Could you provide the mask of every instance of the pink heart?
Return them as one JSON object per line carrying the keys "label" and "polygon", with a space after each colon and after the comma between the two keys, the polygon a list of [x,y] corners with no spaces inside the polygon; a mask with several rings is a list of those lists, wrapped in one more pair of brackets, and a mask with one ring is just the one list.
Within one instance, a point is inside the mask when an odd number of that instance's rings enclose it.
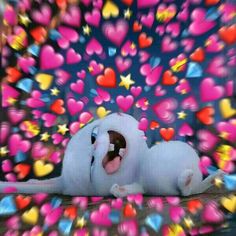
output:
{"label": "pink heart", "polygon": [[25,140],[22,139],[21,135],[17,134],[12,134],[9,139],[8,146],[10,152],[10,156],[14,156],[20,151],[24,153],[28,151],[30,149],[31,145],[31,143],[29,141]]}
{"label": "pink heart", "polygon": [[194,39],[190,39],[189,38],[181,40],[181,44],[184,48],[185,53],[186,52],[190,52],[192,49],[195,43]]}
{"label": "pink heart", "polygon": [[107,38],[109,40],[117,46],[120,46],[121,44],[125,38],[128,31],[129,27],[126,21],[121,19],[120,19],[115,23],[117,24],[113,24],[109,22],[108,23],[104,23],[102,29],[104,34]]}
{"label": "pink heart", "polygon": [[[63,56],[61,54],[57,53],[55,53],[53,47],[52,47],[49,45],[44,45],[41,50],[40,57],[40,65],[41,69],[45,70],[50,69],[54,69],[61,66],[63,64],[64,60]],[[47,59],[50,58],[50,60]]]}
{"label": "pink heart", "polygon": [[69,64],[73,64],[78,63],[80,62],[82,58],[80,54],[75,52],[76,51],[72,48],[71,48],[67,51],[66,56],[66,63]]}
{"label": "pink heart", "polygon": [[224,88],[221,86],[215,86],[215,83],[213,79],[211,78],[206,78],[201,82],[200,87],[200,96],[202,101],[204,102],[208,102],[216,100],[221,98],[224,94]]}
{"label": "pink heart", "polygon": [[155,198],[150,198],[148,201],[148,205],[150,208],[154,208],[157,210],[155,211],[161,212],[162,212],[162,211],[164,207],[163,201],[161,197],[153,197]]}
{"label": "pink heart", "polygon": [[179,84],[175,89],[176,92],[183,94],[189,93],[191,91],[191,87],[188,80],[184,79],[181,79],[179,82]]}
{"label": "pink heart", "polygon": [[18,60],[18,64],[19,66],[22,70],[23,71],[26,73],[29,73],[30,69],[31,66],[32,68],[35,64],[35,62],[34,58],[30,57],[20,57]]}
{"label": "pink heart", "polygon": [[224,47],[224,43],[223,42],[219,40],[219,38],[217,34],[214,34],[212,35],[207,39],[205,45],[206,43],[206,52],[218,52],[222,51],[223,47]]}
{"label": "pink heart", "polygon": [[91,121],[93,119],[93,115],[89,112],[82,112],[80,115],[79,119],[80,123],[84,125]]}
{"label": "pink heart", "polygon": [[206,156],[202,156],[199,163],[199,167],[201,171],[204,175],[207,175],[208,174],[208,170],[207,169],[212,163],[211,159],[210,158]]}
{"label": "pink heart", "polygon": [[143,63],[149,59],[150,55],[150,54],[145,51],[139,51],[139,58],[140,56],[139,62],[142,63]]}
{"label": "pink heart", "polygon": [[42,5],[42,7],[38,10],[33,11],[31,15],[34,20],[39,23],[45,26],[49,26],[48,25],[51,19],[51,8],[47,5]]}
{"label": "pink heart", "polygon": [[159,119],[166,123],[170,123],[174,122],[175,118],[175,114],[173,112],[177,107],[177,103],[176,99],[172,98],[167,98],[157,103],[153,106],[153,109],[155,113]]}
{"label": "pink heart", "polygon": [[63,136],[60,134],[56,133],[52,135],[53,143],[54,144],[56,145],[62,142],[63,140]]}
{"label": "pink heart", "polygon": [[136,97],[139,96],[142,91],[142,87],[140,86],[134,87],[136,86],[132,86],[130,90],[132,95]]}
{"label": "pink heart", "polygon": [[17,24],[17,12],[16,14],[15,10],[12,5],[8,4],[3,12],[3,17],[7,24],[10,24],[8,25],[13,26]]}
{"label": "pink heart", "polygon": [[48,194],[44,193],[37,193],[32,196],[32,197],[35,203],[39,205],[47,198]]}
{"label": "pink heart", "polygon": [[45,220],[44,220],[46,225],[51,226],[58,222],[58,221],[63,213],[63,209],[60,207],[56,208],[55,208],[51,210],[51,212],[46,215]]}
{"label": "pink heart", "polygon": [[132,62],[132,60],[128,58],[124,59],[120,56],[118,56],[117,58],[116,56],[115,63],[117,68],[120,73],[124,72],[125,71],[131,66]]}
{"label": "pink heart", "polygon": [[12,163],[10,160],[6,159],[7,160],[3,160],[2,163],[2,171],[5,172],[11,172],[13,168]]}
{"label": "pink heart", "polygon": [[166,36],[164,37],[163,37],[161,46],[162,52],[170,52],[175,50],[176,48],[177,50],[177,46],[178,46],[176,42],[172,41],[170,36]]}
{"label": "pink heart", "polygon": [[70,44],[70,42],[73,42],[74,43],[78,41],[79,37],[78,33],[73,29],[63,26],[59,26],[58,28],[58,32],[59,32],[61,36],[57,41],[58,45],[62,48],[68,48]]}
{"label": "pink heart", "polygon": [[159,1],[160,0],[138,0],[137,3],[138,8],[147,8],[155,6]]}
{"label": "pink heart", "polygon": [[98,95],[94,98],[94,102],[98,105],[100,105],[104,102],[106,102],[110,101],[111,97],[109,93],[106,91],[99,88],[96,90],[96,91]]}
{"label": "pink heart", "polygon": [[215,146],[219,140],[219,139],[216,135],[211,132],[207,130],[202,129],[197,132],[197,136],[199,139],[199,144],[198,146],[199,150],[206,152],[212,150]]}
{"label": "pink heart", "polygon": [[55,73],[57,77],[56,83],[59,85],[63,85],[66,84],[71,77],[71,74],[66,71],[62,70],[63,69],[58,69],[58,71],[57,69]]}
{"label": "pink heart", "polygon": [[31,95],[31,98],[28,98],[26,101],[27,106],[32,107],[30,108],[35,108],[42,107],[46,104],[40,99],[41,97],[41,93],[39,91],[35,90],[34,90]]}
{"label": "pink heart", "polygon": [[67,24],[71,26],[78,27],[80,26],[81,20],[81,13],[79,7],[74,5],[75,6],[71,5],[73,6],[70,6],[67,12],[63,15],[62,16],[62,21]]}
{"label": "pink heart", "polygon": [[121,222],[118,226],[118,232],[122,235],[130,236],[135,235],[135,236],[138,235],[138,225],[137,221],[132,219],[133,220],[128,220]]}
{"label": "pink heart", "polygon": [[108,227],[112,225],[112,223],[110,219],[109,218],[110,208],[111,207],[107,204],[104,203],[100,205],[99,210],[95,211],[92,212],[90,216],[90,218],[91,222],[97,225],[105,226]]}
{"label": "pink heart", "polygon": [[9,137],[10,131],[10,124],[7,122],[1,122],[0,129],[0,134],[1,132],[0,138],[0,142],[1,144],[5,143],[5,140],[6,142],[8,135]]}
{"label": "pink heart", "polygon": [[41,117],[43,121],[44,119],[44,126],[47,127],[52,127],[55,123],[57,119],[57,116],[54,115],[49,113],[44,113]]}
{"label": "pink heart", "polygon": [[178,206],[170,206],[169,210],[169,214],[171,219],[174,223],[180,223],[181,220],[185,214],[185,212],[183,208]]}
{"label": "pink heart", "polygon": [[123,204],[123,202],[122,198],[117,198],[111,201],[111,207],[118,210],[122,208]]}
{"label": "pink heart", "polygon": [[86,49],[86,53],[90,56],[92,56],[94,54],[101,55],[103,52],[103,48],[99,41],[97,39],[93,38],[91,38],[89,42],[87,44]]}
{"label": "pink heart", "polygon": [[165,26],[163,25],[158,25],[156,28],[155,32],[159,34],[160,36],[164,35],[165,31]]}
{"label": "pink heart", "polygon": [[152,12],[150,12],[146,15],[142,15],[141,18],[141,23],[147,27],[150,28],[152,27],[154,20],[154,13]]}
{"label": "pink heart", "polygon": [[[127,200],[130,202],[134,202],[138,205],[140,205],[138,206],[142,205],[143,201],[143,195],[138,193],[139,194],[131,194],[127,196]],[[146,118],[145,119],[148,121]]]}
{"label": "pink heart", "polygon": [[84,91],[84,82],[81,80],[77,80],[76,83],[74,83],[70,84],[70,86],[71,90],[79,94],[82,94]]}
{"label": "pink heart", "polygon": [[228,121],[224,121],[217,123],[217,129],[219,133],[225,133],[223,132],[227,133],[227,135],[225,139],[231,142],[231,143],[235,143],[236,141],[236,127],[235,122],[236,124],[236,119],[232,119]]}
{"label": "pink heart", "polygon": [[61,152],[60,151],[57,151],[53,152],[50,156],[49,160],[53,163],[55,164],[59,164],[61,161]]}
{"label": "pink heart", "polygon": [[20,94],[19,92],[12,87],[4,83],[2,83],[2,105],[3,107],[7,107],[12,104],[8,102],[10,98],[17,99]]}
{"label": "pink heart", "polygon": [[81,111],[82,111],[82,110],[84,107],[84,103],[81,101],[77,101],[73,98],[69,98],[67,101],[67,105],[69,113],[72,115],[74,115]]}
{"label": "pink heart", "polygon": [[156,84],[160,78],[162,71],[163,67],[161,66],[157,66],[153,68],[152,68],[150,64],[146,63],[148,64],[141,65],[143,66],[140,69],[140,73],[144,76],[146,76],[145,81],[148,86],[152,86]]}
{"label": "pink heart", "polygon": [[6,220],[6,225],[9,229],[18,230],[20,227],[20,220],[19,216],[16,215],[11,217]]}
{"label": "pink heart", "polygon": [[225,58],[222,56],[217,56],[213,58],[209,63],[206,70],[207,72],[215,76],[222,78],[227,76],[228,74],[228,70],[226,66],[225,65]]}
{"label": "pink heart", "polygon": [[187,123],[183,123],[180,127],[178,133],[180,136],[192,136],[194,134],[193,130],[189,124]]}
{"label": "pink heart", "polygon": [[156,85],[155,92],[155,96],[162,96],[166,94],[166,90],[161,87],[163,86],[159,85],[157,87]]}
{"label": "pink heart", "polygon": [[90,61],[89,68],[91,68],[91,72],[90,70],[91,75],[94,75],[92,76],[100,74],[103,70],[104,68],[103,64],[99,63],[98,64],[95,60],[91,60],[93,61]]}
{"label": "pink heart", "polygon": [[181,103],[181,107],[184,109],[188,109],[194,112],[198,110],[198,104],[194,96],[190,96],[184,99],[183,100]]}
{"label": "pink heart", "polygon": [[47,147],[44,147],[44,146],[42,142],[35,142],[32,147],[31,153],[33,158],[39,158],[43,157],[47,155],[49,151]]}
{"label": "pink heart", "polygon": [[134,99],[132,95],[129,95],[125,97],[121,95],[119,95],[118,97],[117,95],[116,102],[119,107],[123,112],[127,112],[132,106],[134,101]]}
{"label": "pink heart", "polygon": [[79,206],[82,210],[86,210],[88,205],[88,197],[74,197],[72,200],[73,204],[78,205],[79,205]]}
{"label": "pink heart", "polygon": [[169,24],[168,24],[166,28],[166,32],[170,33],[172,36],[173,37],[177,37],[180,33],[180,23],[178,22],[174,22]]}
{"label": "pink heart", "polygon": [[70,133],[72,135],[76,134],[77,132],[80,128],[80,122],[72,122],[69,127]]}
{"label": "pink heart", "polygon": [[85,12],[85,19],[87,23],[93,26],[94,26],[98,27],[100,23],[101,15],[99,10],[95,8],[96,9],[93,9],[91,13],[87,12],[86,14]]}
{"label": "pink heart", "polygon": [[12,124],[14,124],[14,125],[20,122],[25,116],[25,111],[21,109],[22,110],[17,110],[16,108],[12,107],[8,109],[8,116]]}
{"label": "pink heart", "polygon": [[178,197],[173,196],[169,196],[165,198],[168,203],[175,206],[179,204],[180,202],[180,198]]}
{"label": "pink heart", "polygon": [[85,79],[86,75],[86,71],[84,70],[80,70],[82,71],[77,72],[77,77],[81,79]]}
{"label": "pink heart", "polygon": [[217,205],[216,202],[212,201],[209,201],[205,206],[201,215],[202,220],[207,223],[219,223],[223,222],[224,218],[224,216],[223,212],[219,210]]}
{"label": "pink heart", "polygon": [[131,56],[135,56],[137,54],[137,50],[136,46],[134,46],[133,42],[132,42],[129,40],[128,39],[122,47],[121,50],[121,55],[125,57],[126,56],[130,55]]}

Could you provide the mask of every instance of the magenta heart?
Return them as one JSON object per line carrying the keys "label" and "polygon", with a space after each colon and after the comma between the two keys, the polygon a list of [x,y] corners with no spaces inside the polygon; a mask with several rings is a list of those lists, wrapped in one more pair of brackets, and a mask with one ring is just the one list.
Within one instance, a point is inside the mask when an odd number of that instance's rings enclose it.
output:
{"label": "magenta heart", "polygon": [[70,86],[71,90],[79,94],[82,94],[84,91],[84,82],[81,80],[77,80],[76,83],[71,83]]}
{"label": "magenta heart", "polygon": [[34,90],[31,95],[31,98],[28,98],[26,101],[27,106],[32,107],[30,108],[35,108],[42,107],[46,104],[40,99],[41,97],[41,93],[39,91],[35,90]]}
{"label": "magenta heart", "polygon": [[206,51],[209,52],[218,52],[222,51],[223,47],[224,49],[224,44],[219,38],[217,34],[214,34],[212,35],[207,39],[205,45],[206,43]]}
{"label": "magenta heart", "polygon": [[53,143],[54,144],[56,145],[62,142],[63,140],[63,136],[60,134],[56,133],[52,135]]}
{"label": "magenta heart", "polygon": [[166,90],[161,87],[163,86],[159,85],[157,87],[156,85],[155,92],[155,96],[162,96],[166,94]]}
{"label": "magenta heart", "polygon": [[11,172],[13,169],[12,162],[9,160],[7,159],[2,161],[2,165],[1,168],[2,166],[2,171],[5,172]]}
{"label": "magenta heart", "polygon": [[59,69],[58,70],[57,69],[55,73],[57,77],[56,83],[59,85],[62,85],[66,84],[71,77],[71,74],[66,71]]}
{"label": "magenta heart", "polygon": [[188,109],[194,112],[198,110],[198,104],[196,98],[194,96],[190,96],[184,99],[183,100],[181,103],[181,107],[184,109]]}
{"label": "magenta heart", "polygon": [[45,26],[49,26],[48,25],[51,19],[51,9],[48,5],[44,5],[39,9],[41,10],[37,10],[33,11],[31,15],[34,20],[35,21]]}
{"label": "magenta heart", "polygon": [[168,24],[166,28],[166,32],[170,33],[172,36],[173,37],[177,37],[180,33],[180,23],[178,22],[174,22],[169,24]]}
{"label": "magenta heart", "polygon": [[162,121],[166,123],[170,123],[174,122],[175,118],[175,114],[173,112],[177,107],[177,100],[173,98],[167,98],[157,103],[153,106],[153,109],[158,118]]}
{"label": "magenta heart", "polygon": [[92,56],[94,54],[101,55],[103,52],[103,48],[99,41],[95,38],[91,38],[89,42],[87,43],[86,48],[86,53],[90,56]]}
{"label": "magenta heart", "polygon": [[19,66],[22,70],[23,71],[26,73],[29,73],[30,69],[31,66],[32,68],[35,64],[35,62],[34,58],[30,57],[20,57],[18,60],[18,64]]}
{"label": "magenta heart", "polygon": [[118,226],[118,232],[122,235],[130,236],[132,235],[136,235],[134,236],[138,235],[138,224],[136,220],[128,220],[121,222]]}
{"label": "magenta heart", "polygon": [[1,122],[0,129],[0,134],[1,132],[0,139],[0,143],[2,144],[6,142],[8,135],[9,137],[10,131],[10,124],[7,122]]}
{"label": "magenta heart", "polygon": [[21,109],[22,110],[17,110],[16,108],[12,107],[8,109],[8,116],[12,124],[14,124],[14,125],[20,122],[25,116],[25,111]]}
{"label": "magenta heart", "polygon": [[20,219],[18,215],[14,215],[16,216],[12,216],[6,220],[6,225],[9,229],[18,230],[20,227]]}
{"label": "magenta heart", "polygon": [[84,103],[81,101],[77,101],[73,98],[69,98],[67,101],[67,105],[69,113],[72,115],[74,115],[83,110],[84,106]]}
{"label": "magenta heart", "polygon": [[179,84],[175,89],[176,92],[183,94],[189,93],[191,91],[191,87],[188,80],[184,79],[181,79],[179,82]]}
{"label": "magenta heart", "polygon": [[137,3],[138,8],[147,8],[155,6],[159,1],[160,0],[138,0]]}
{"label": "magenta heart", "polygon": [[231,143],[235,143],[236,141],[236,124],[235,126],[236,120],[234,119],[232,119],[228,121],[224,121],[217,123],[217,129],[219,133],[225,133],[228,135],[224,138],[227,140],[231,142]]}
{"label": "magenta heart", "polygon": [[146,130],[147,132],[148,126],[148,119],[143,117],[144,118],[141,118],[138,125],[138,129],[139,129],[145,132]]}
{"label": "magenta heart", "polygon": [[132,95],[136,97],[139,96],[142,91],[142,87],[140,86],[134,87],[136,86],[132,86],[130,90]]}
{"label": "magenta heart", "polygon": [[109,40],[117,46],[120,46],[123,41],[125,38],[127,34],[129,27],[126,21],[121,19],[117,21],[116,24],[113,24],[109,22],[108,23],[104,23],[102,29],[104,34],[107,38]]}
{"label": "magenta heart", "polygon": [[149,28],[151,28],[153,24],[154,20],[154,13],[152,12],[150,12],[146,15],[142,15],[141,18],[141,23],[145,26]]}
{"label": "magenta heart", "polygon": [[63,16],[62,14],[62,21],[67,24],[71,26],[78,27],[80,26],[81,22],[81,13],[79,7],[74,5],[71,5],[67,11]]}
{"label": "magenta heart", "polygon": [[192,136],[194,134],[193,130],[189,124],[187,123],[183,123],[180,127],[178,133],[179,135],[184,137],[185,136]]}
{"label": "magenta heart", "polygon": [[40,158],[46,156],[47,156],[47,155],[49,151],[49,149],[48,148],[44,146],[42,142],[35,142],[32,147],[31,153],[33,158]]}
{"label": "magenta heart", "polygon": [[121,55],[124,57],[129,55],[131,56],[135,56],[137,53],[137,48],[134,44],[134,43],[129,40],[128,39],[122,47],[121,50]]}
{"label": "magenta heart", "polygon": [[129,95],[125,97],[121,95],[119,95],[118,97],[117,95],[116,102],[119,107],[123,112],[127,112],[132,106],[134,101],[134,99],[132,95]]}
{"label": "magenta heart", "polygon": [[58,221],[63,213],[63,209],[60,207],[57,208],[53,209],[52,208],[51,212],[46,215],[45,220],[44,220],[46,225],[51,226],[58,222]]}
{"label": "magenta heart", "polygon": [[206,78],[201,82],[200,87],[200,96],[202,101],[204,102],[208,102],[216,100],[221,98],[224,94],[224,88],[221,86],[215,86],[215,81],[211,78]]}
{"label": "magenta heart", "polygon": [[101,15],[99,10],[95,8],[96,9],[93,9],[91,13],[87,12],[86,14],[85,12],[85,21],[89,24],[93,26],[98,27],[100,23]]}
{"label": "magenta heart", "polygon": [[211,132],[207,130],[202,129],[197,132],[197,137],[199,138],[199,142],[200,141],[198,146],[199,150],[204,151],[204,152],[212,150],[215,146],[219,140],[219,139],[216,135]]}
{"label": "magenta heart", "polygon": [[161,46],[162,52],[170,52],[175,50],[176,48],[177,50],[177,46],[178,46],[176,42],[172,41],[172,40],[170,36],[167,36],[163,37]]}
{"label": "magenta heart", "polygon": [[57,119],[57,116],[54,115],[49,113],[44,113],[41,117],[43,121],[44,119],[44,126],[47,127],[52,127],[55,123]]}
{"label": "magenta heart", "polygon": [[120,56],[118,56],[117,58],[116,56],[115,63],[117,68],[120,73],[124,72],[125,71],[130,68],[131,64],[132,64],[132,60],[128,58],[124,59]]}
{"label": "magenta heart", "polygon": [[15,10],[12,5],[8,4],[3,12],[3,18],[6,22],[8,25],[13,26],[17,24],[17,12],[16,14]]}
{"label": "magenta heart", "polygon": [[72,204],[78,205],[79,205],[79,206],[82,210],[86,210],[88,205],[88,197],[73,197],[72,202],[74,203]]}
{"label": "magenta heart", "polygon": [[21,135],[17,134],[12,134],[9,139],[8,146],[8,148],[10,152],[10,156],[14,156],[20,151],[24,153],[28,151],[30,149],[31,145],[31,143],[29,141],[25,140],[22,139]]}
{"label": "magenta heart", "polygon": [[164,35],[165,31],[165,26],[163,25],[158,25],[156,28],[155,32],[159,34],[160,36]]}
{"label": "magenta heart", "polygon": [[207,32],[212,29],[215,25],[216,24],[215,21],[211,20],[207,18],[206,19],[206,14],[205,9],[201,8],[195,8],[197,9],[193,10],[192,15],[191,13],[192,22],[190,25],[188,30],[190,34],[195,35],[193,36],[198,36],[203,34]]}
{"label": "magenta heart", "polygon": [[[138,205],[140,205],[138,206],[142,205],[143,201],[143,195],[138,193],[139,194],[131,194],[127,196],[127,200],[130,202],[134,202]],[[146,118],[145,119],[148,121]]]}
{"label": "magenta heart", "polygon": [[122,198],[115,198],[117,199],[113,199],[111,202],[111,207],[118,210],[122,208],[123,204],[123,202]]}
{"label": "magenta heart", "polygon": [[179,12],[177,16],[177,19],[181,21],[186,22],[189,16],[189,12],[188,8],[183,8],[182,11]]}
{"label": "magenta heart", "polygon": [[79,120],[83,125],[88,123],[89,122],[93,119],[93,115],[89,112],[82,112],[80,115]]}
{"label": "magenta heart", "polygon": [[163,67],[161,66],[157,66],[153,68],[152,68],[150,64],[146,63],[148,64],[141,65],[143,66],[140,69],[140,73],[144,76],[146,76],[145,81],[148,86],[152,86],[156,84],[160,78],[162,71]]}
{"label": "magenta heart", "polygon": [[183,208],[178,206],[170,206],[169,210],[169,214],[171,219],[174,223],[180,223],[181,220],[185,214],[185,212]]}
{"label": "magenta heart", "polygon": [[139,51],[139,59],[140,57],[139,62],[142,63],[143,63],[149,59],[150,55],[150,54],[145,51]]}
{"label": "magenta heart", "polygon": [[94,75],[92,76],[100,74],[103,70],[104,68],[103,64],[99,63],[98,64],[95,60],[91,60],[93,61],[90,61],[89,66],[90,69],[91,67],[91,72],[90,70],[91,75]]}
{"label": "magenta heart", "polygon": [[205,206],[201,215],[202,220],[207,223],[219,223],[223,222],[224,218],[224,214],[223,213],[218,207],[215,201],[209,201]]}
{"label": "magenta heart", "polygon": [[9,85],[8,85],[4,83],[0,84],[2,85],[2,105],[3,107],[7,107],[11,105],[12,107],[12,105],[9,101],[10,97],[12,99],[17,99],[20,94],[19,92]]}
{"label": "magenta heart", "polygon": [[185,53],[186,52],[190,52],[192,49],[195,43],[194,39],[188,39],[190,38],[181,40],[181,44],[184,48]]}
{"label": "magenta heart", "polygon": [[78,41],[79,37],[78,33],[73,29],[63,26],[59,26],[58,28],[58,32],[59,32],[61,36],[57,41],[58,45],[62,48],[68,48],[70,44],[70,42],[73,42],[74,43]]}
{"label": "magenta heart", "polygon": [[207,168],[210,166],[211,166],[212,162],[210,158],[206,156],[202,156],[199,163],[199,167],[201,171],[205,176],[206,174],[207,176],[208,172]]}
{"label": "magenta heart", "polygon": [[222,56],[217,56],[213,58],[209,63],[207,67],[206,71],[212,75],[215,76],[222,78],[227,76],[228,74],[228,70],[226,66],[225,65],[225,58]]}
{"label": "magenta heart", "polygon": [[150,208],[154,208],[157,210],[155,211],[162,212],[164,207],[163,201],[161,197],[153,197],[155,198],[150,198],[148,201],[148,205]]}
{"label": "magenta heart", "polygon": [[110,101],[111,97],[109,93],[106,91],[99,88],[96,90],[98,95],[94,98],[94,102],[98,105],[100,105],[104,102],[106,102]]}
{"label": "magenta heart", "polygon": [[111,209],[109,205],[104,203],[100,205],[99,210],[95,211],[92,211],[91,216],[90,214],[90,218],[91,222],[97,225],[104,226],[108,227],[112,225],[112,223],[109,217],[109,214]]}
{"label": "magenta heart", "polygon": [[[5,175],[5,179],[9,182],[17,182],[17,178],[15,174],[11,173],[9,173]],[[8,191],[10,192],[8,193],[17,192],[17,188],[13,187],[9,187],[9,189],[7,190],[8,189],[4,189],[4,192],[7,193],[6,191]]]}
{"label": "magenta heart", "polygon": [[168,203],[172,205],[177,206],[180,202],[180,198],[178,197],[173,196],[169,196],[165,198]]}
{"label": "magenta heart", "polygon": [[60,151],[57,151],[53,152],[50,156],[49,160],[53,163],[55,164],[59,164],[61,161],[61,152]]}
{"label": "magenta heart", "polygon": [[69,64],[73,64],[78,63],[80,62],[82,58],[80,54],[75,52],[76,51],[72,48],[71,48],[67,51],[66,56],[66,63]]}
{"label": "magenta heart", "polygon": [[86,75],[86,71],[84,70],[79,71],[77,73],[77,77],[81,79],[85,79]]}
{"label": "magenta heart", "polygon": [[80,122],[72,122],[69,127],[70,133],[72,135],[76,134],[77,132],[80,128]]}
{"label": "magenta heart", "polygon": [[37,193],[32,196],[32,197],[35,203],[39,205],[47,198],[48,194],[44,193]]}

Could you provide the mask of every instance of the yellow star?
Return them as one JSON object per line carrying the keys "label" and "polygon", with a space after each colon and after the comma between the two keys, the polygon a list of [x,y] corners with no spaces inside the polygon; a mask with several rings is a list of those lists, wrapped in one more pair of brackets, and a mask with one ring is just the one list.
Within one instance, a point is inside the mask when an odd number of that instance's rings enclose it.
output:
{"label": "yellow star", "polygon": [[90,66],[89,65],[88,69],[90,73],[93,72],[93,68]]}
{"label": "yellow star", "polygon": [[51,95],[55,96],[59,96],[57,95],[61,92],[55,87],[52,89],[50,89],[51,93]]}
{"label": "yellow star", "polygon": [[178,119],[185,119],[187,115],[184,111],[179,112],[177,113],[178,115]]}
{"label": "yellow star", "polygon": [[84,26],[83,27],[83,33],[84,35],[88,35],[89,36],[91,32],[91,28],[87,25],[86,25]]}
{"label": "yellow star", "polygon": [[7,102],[11,105],[15,104],[17,100],[11,97],[10,96],[7,100]]}
{"label": "yellow star", "polygon": [[214,185],[219,188],[222,186],[223,182],[221,178],[220,177],[216,177],[214,180]]}
{"label": "yellow star", "polygon": [[120,81],[119,86],[124,86],[128,91],[130,86],[131,85],[135,83],[132,79],[131,81],[131,74],[126,75],[128,76],[121,76],[123,75],[120,76],[121,80],[121,83]]}
{"label": "yellow star", "polygon": [[220,133],[219,136],[220,137],[223,139],[227,139],[229,135],[229,133],[224,131]]}
{"label": "yellow star", "polygon": [[6,154],[10,151],[8,151],[6,146],[2,147],[0,149],[0,156],[2,157],[6,156]]}
{"label": "yellow star", "polygon": [[61,135],[65,135],[65,133],[69,130],[66,126],[66,124],[62,124],[64,125],[58,125],[58,129],[57,132],[63,134]]}
{"label": "yellow star", "polygon": [[132,15],[132,11],[128,8],[129,9],[124,10],[124,18],[126,19],[130,19],[130,18]]}
{"label": "yellow star", "polygon": [[194,225],[194,224],[191,218],[190,217],[186,217],[185,219],[184,217],[184,222],[187,228],[191,229]]}
{"label": "yellow star", "polygon": [[133,42],[132,41],[131,48],[131,49],[135,49],[136,47],[135,43]]}
{"label": "yellow star", "polygon": [[78,227],[83,228],[86,224],[87,223],[85,219],[83,217],[79,218],[81,217],[77,218],[76,223],[76,227]]}
{"label": "yellow star", "polygon": [[27,27],[28,27],[28,25],[31,21],[27,15],[25,14],[21,15],[20,13],[19,15],[19,22]]}
{"label": "yellow star", "polygon": [[41,137],[40,141],[41,140],[42,141],[46,141],[44,142],[48,141],[49,137],[50,139],[50,134],[49,136],[48,132],[46,132],[40,135]]}

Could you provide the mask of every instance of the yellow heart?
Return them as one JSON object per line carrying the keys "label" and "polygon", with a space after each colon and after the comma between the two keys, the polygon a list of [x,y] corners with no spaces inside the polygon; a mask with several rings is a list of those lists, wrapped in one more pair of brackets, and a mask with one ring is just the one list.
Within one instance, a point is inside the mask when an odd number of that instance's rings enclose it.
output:
{"label": "yellow heart", "polygon": [[235,109],[231,106],[231,102],[230,99],[224,98],[226,99],[222,99],[219,103],[219,106],[221,113],[224,119],[225,118],[229,118],[235,115],[236,115],[236,109]]}
{"label": "yellow heart", "polygon": [[116,4],[111,1],[107,1],[104,6],[102,10],[102,14],[105,19],[109,19],[112,15],[112,17],[117,17],[119,14],[119,9]]}
{"label": "yellow heart", "polygon": [[34,162],[34,172],[37,177],[41,177],[47,175],[53,171],[54,167],[53,165],[49,163],[50,164],[45,164],[44,161],[40,160],[38,160]]}
{"label": "yellow heart", "polygon": [[37,74],[35,78],[38,83],[39,81],[39,85],[40,89],[45,90],[49,89],[51,85],[53,80],[53,76],[49,74]]}
{"label": "yellow heart", "polygon": [[231,195],[228,197],[224,197],[221,199],[221,203],[225,209],[226,209],[232,213],[235,213],[236,211],[236,195]]}
{"label": "yellow heart", "polygon": [[106,110],[103,106],[99,106],[101,107],[98,107],[96,112],[99,118],[103,118],[111,112],[110,110]]}
{"label": "yellow heart", "polygon": [[37,207],[35,206],[33,207],[29,210],[24,212],[22,215],[22,220],[23,222],[28,224],[35,225],[37,223],[39,215],[39,211]]}

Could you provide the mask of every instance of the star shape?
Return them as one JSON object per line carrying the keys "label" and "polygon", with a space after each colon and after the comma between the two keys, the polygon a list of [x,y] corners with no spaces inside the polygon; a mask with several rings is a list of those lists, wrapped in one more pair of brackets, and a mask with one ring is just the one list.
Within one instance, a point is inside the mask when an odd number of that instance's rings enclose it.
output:
{"label": "star shape", "polygon": [[76,227],[78,227],[83,228],[86,224],[87,223],[85,219],[83,218],[85,217],[79,217],[78,219],[77,217],[76,223]]}
{"label": "star shape", "polygon": [[48,132],[46,132],[40,135],[41,137],[40,141],[41,139],[41,141],[45,141],[45,142],[49,140],[50,136]]}
{"label": "star shape", "polygon": [[214,180],[214,185],[219,188],[223,185],[223,182],[221,178],[220,177],[216,177]]}
{"label": "star shape", "polygon": [[55,96],[59,96],[57,95],[61,92],[55,87],[51,89],[50,88],[51,94],[51,95]]}
{"label": "star shape", "polygon": [[219,138],[220,137],[223,139],[227,139],[229,135],[229,133],[224,131],[223,131],[219,134]]}
{"label": "star shape", "polygon": [[2,147],[0,149],[0,156],[2,157],[7,156],[5,155],[9,152],[6,146]]}
{"label": "star shape", "polygon": [[24,15],[20,14],[19,15],[19,22],[27,27],[28,27],[28,25],[31,21],[28,16],[29,15],[23,14]]}
{"label": "star shape", "polygon": [[14,105],[15,104],[17,100],[11,97],[10,96],[7,100],[7,101],[10,105]]}
{"label": "star shape", "polygon": [[178,119],[185,119],[187,115],[184,111],[179,112],[177,113],[178,115]]}
{"label": "star shape", "polygon": [[132,11],[128,8],[129,9],[125,9],[124,12],[124,18],[126,19],[130,19],[132,15]]}
{"label": "star shape", "polygon": [[61,135],[65,135],[65,133],[69,130],[66,126],[68,125],[64,124],[62,125],[58,125],[58,129],[57,132],[63,134]]}
{"label": "star shape", "polygon": [[187,228],[191,229],[194,225],[194,224],[191,218],[190,217],[186,217],[185,219],[184,217],[184,222]]}
{"label": "star shape", "polygon": [[120,76],[121,82],[120,81],[119,86],[124,86],[128,91],[130,86],[131,85],[135,83],[136,82],[131,79],[131,74],[126,75],[128,76],[124,76],[122,75]]}
{"label": "star shape", "polygon": [[83,27],[83,33],[84,35],[88,35],[89,36],[91,32],[91,28],[87,25],[86,25],[84,26]]}

